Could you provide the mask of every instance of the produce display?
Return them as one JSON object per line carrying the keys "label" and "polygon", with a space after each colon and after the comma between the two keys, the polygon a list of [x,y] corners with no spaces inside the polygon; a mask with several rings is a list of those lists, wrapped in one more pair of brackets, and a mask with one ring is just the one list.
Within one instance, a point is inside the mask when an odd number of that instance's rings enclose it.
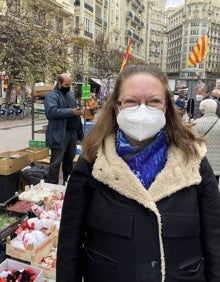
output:
{"label": "produce display", "polygon": [[[60,226],[61,213],[66,189],[66,186],[47,183],[42,182],[37,185],[26,186],[25,191],[17,195],[6,204],[3,211],[6,212],[6,216],[3,212],[2,219],[0,213],[0,229],[13,224],[18,218],[13,214],[25,213],[25,218],[17,223],[13,230],[12,229],[4,237],[7,235],[6,252],[7,255],[19,261],[28,262],[42,271],[42,275],[49,281],[54,281],[56,274],[57,239]],[[19,266],[10,269],[5,266],[0,272],[0,282],[14,282],[27,282],[38,281],[34,275],[29,277],[27,275],[25,267],[21,270],[21,275],[19,272]],[[12,216],[8,216],[8,214],[12,214]]]}
{"label": "produce display", "polygon": [[57,196],[60,198],[64,196],[66,187],[62,185],[57,185],[48,183],[44,183],[44,180],[40,180],[42,181],[38,184],[33,186],[33,185],[20,194],[19,195],[19,200],[29,201],[30,202],[37,203],[44,200],[45,198],[49,198],[50,200],[53,196]]}
{"label": "produce display", "polygon": [[32,204],[31,202],[20,200],[19,200],[13,204],[9,204],[6,208],[8,210],[19,212],[27,212],[31,210]]}
{"label": "produce display", "polygon": [[35,271],[31,268],[25,268],[27,269],[16,270],[18,269],[8,270],[6,269],[0,272],[0,282],[31,282],[35,280],[36,279],[36,275]]}
{"label": "produce display", "polygon": [[25,221],[17,228],[15,232],[18,235],[11,241],[11,245],[17,248],[24,249],[28,249],[30,245],[33,245],[34,247],[35,248],[43,242],[51,232],[51,230],[53,223],[45,220],[45,221],[36,217],[34,218],[30,218]]}
{"label": "produce display", "polygon": [[14,216],[9,215],[11,214],[6,213],[2,213],[1,215],[0,213],[0,232],[4,230],[10,226],[10,225],[14,224],[17,220],[18,219]]}

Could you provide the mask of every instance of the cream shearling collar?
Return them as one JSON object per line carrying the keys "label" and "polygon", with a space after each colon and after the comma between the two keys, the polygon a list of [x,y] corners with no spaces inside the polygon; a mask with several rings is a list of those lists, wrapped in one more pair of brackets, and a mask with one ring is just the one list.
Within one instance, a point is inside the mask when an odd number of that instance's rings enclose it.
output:
{"label": "cream shearling collar", "polygon": [[183,159],[183,157],[179,149],[178,149],[173,146],[169,148],[167,162],[164,169],[158,174],[154,182],[153,182],[148,190],[144,188],[138,179],[131,171],[125,162],[116,154],[114,136],[110,135],[105,141],[103,145],[99,147],[96,160],[93,169],[93,176],[98,180],[104,183],[116,191],[128,198],[135,200],[149,209],[156,202],[184,188],[194,184],[199,184],[201,180],[201,177],[199,173],[199,169],[201,160],[206,154],[206,145],[202,146],[198,145],[200,154],[200,158],[191,160],[186,164]]}

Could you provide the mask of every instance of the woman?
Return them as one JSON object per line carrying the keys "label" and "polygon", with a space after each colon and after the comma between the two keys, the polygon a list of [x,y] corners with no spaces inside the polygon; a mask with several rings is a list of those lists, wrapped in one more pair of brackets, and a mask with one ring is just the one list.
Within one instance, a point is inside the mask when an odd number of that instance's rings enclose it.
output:
{"label": "woman", "polygon": [[217,102],[213,99],[206,99],[202,101],[201,102],[199,106],[199,107],[202,117],[195,120],[195,130],[200,134],[206,137],[208,141],[207,144],[207,158],[212,168],[218,184],[219,183],[220,167],[220,148],[219,144],[220,136],[220,122],[219,118],[216,113],[217,106]]}
{"label": "woman", "polygon": [[203,137],[193,134],[189,126],[183,124],[174,105],[166,75],[155,66],[129,65],[119,75],[114,90],[98,120],[94,128],[83,141],[83,150],[82,155],[72,172],[67,188],[62,213],[57,256],[57,282],[81,282],[83,276],[85,282],[179,282],[183,281],[212,282],[220,282],[220,198],[217,184],[212,170],[205,156],[206,150]]}

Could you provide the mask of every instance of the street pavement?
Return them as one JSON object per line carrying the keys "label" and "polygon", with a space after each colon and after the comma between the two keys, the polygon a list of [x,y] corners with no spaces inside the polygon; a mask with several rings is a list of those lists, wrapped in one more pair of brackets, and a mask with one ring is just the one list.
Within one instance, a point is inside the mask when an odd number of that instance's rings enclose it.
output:
{"label": "street pavement", "polygon": [[[32,119],[31,117],[20,120],[16,119],[17,120],[12,120],[0,121],[0,152],[10,151],[14,151],[22,149],[29,147],[29,140],[32,140],[32,131],[42,130],[43,126],[47,125],[47,121],[44,115],[40,116],[40,117],[34,120],[34,123],[32,127]],[[41,133],[35,133],[34,135],[34,139],[37,140],[41,141],[45,141],[45,134]]]}

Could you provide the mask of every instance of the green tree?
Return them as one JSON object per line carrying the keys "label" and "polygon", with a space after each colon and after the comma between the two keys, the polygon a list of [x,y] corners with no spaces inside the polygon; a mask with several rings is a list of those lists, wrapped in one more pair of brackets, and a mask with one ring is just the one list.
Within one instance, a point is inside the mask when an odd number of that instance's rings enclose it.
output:
{"label": "green tree", "polygon": [[[105,37],[100,36],[98,40],[90,46],[90,66],[92,66],[98,70],[100,76],[102,77],[106,77],[110,75],[115,76],[119,73],[121,66],[125,50],[123,51],[120,50],[116,48],[110,47],[111,46],[109,43],[108,39],[103,38]],[[146,64],[146,62],[131,55],[131,59],[126,63],[128,64],[132,63],[136,64],[140,63],[141,64]]]}
{"label": "green tree", "polygon": [[71,22],[71,16],[65,18],[65,24],[61,18],[57,16],[57,6],[48,6],[46,1],[37,0],[13,1],[0,1],[2,9],[0,16],[0,70],[5,71],[9,77],[11,83],[18,77],[23,79],[28,84],[34,86],[36,82],[48,80],[53,82],[56,74],[71,68],[71,48],[73,41]]}

